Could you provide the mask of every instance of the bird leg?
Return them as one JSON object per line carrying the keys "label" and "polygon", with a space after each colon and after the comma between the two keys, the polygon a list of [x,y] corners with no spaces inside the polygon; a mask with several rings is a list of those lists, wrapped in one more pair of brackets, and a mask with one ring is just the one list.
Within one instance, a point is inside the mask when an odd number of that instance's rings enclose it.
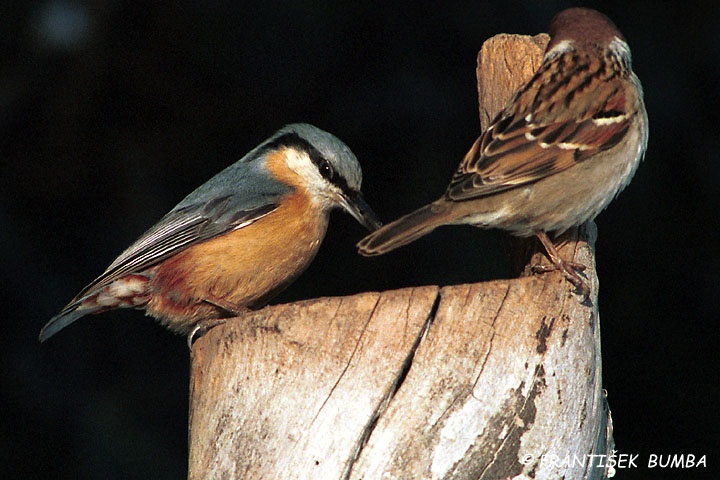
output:
{"label": "bird leg", "polygon": [[250,310],[246,307],[239,306],[221,298],[216,297],[212,296],[208,296],[203,299],[206,303],[208,303],[216,307],[228,315],[223,315],[224,318],[235,317],[242,315]]}
{"label": "bird leg", "polygon": [[187,340],[189,349],[192,350],[192,346],[195,340],[201,337],[207,333],[210,329],[216,326],[223,324],[227,321],[227,318],[212,318],[208,319],[202,320],[196,323],[188,335],[188,339]]}
{"label": "bird leg", "polygon": [[228,314],[218,318],[210,318],[198,321],[188,335],[188,347],[192,350],[192,345],[196,339],[196,337],[199,338],[213,328],[226,322],[228,318],[240,316],[249,310],[248,308],[238,306],[220,298],[214,297],[209,297],[202,299],[206,302],[216,307],[223,313]]}
{"label": "bird leg", "polygon": [[590,294],[590,289],[588,285],[578,272],[585,270],[586,266],[579,263],[567,261],[562,258],[557,251],[553,243],[544,231],[540,231],[535,234],[545,248],[548,257],[553,265],[537,265],[532,268],[535,273],[542,273],[559,270],[563,273],[567,280],[571,283],[586,297]]}

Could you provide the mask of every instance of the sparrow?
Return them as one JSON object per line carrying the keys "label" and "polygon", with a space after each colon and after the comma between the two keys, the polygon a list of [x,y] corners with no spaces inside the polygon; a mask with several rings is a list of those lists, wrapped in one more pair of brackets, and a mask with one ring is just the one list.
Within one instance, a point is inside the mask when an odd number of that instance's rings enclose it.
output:
{"label": "sparrow", "polygon": [[358,243],[359,252],[366,256],[383,254],[409,243],[443,225],[467,224],[482,228],[498,228],[520,237],[536,236],[544,247],[552,266],[543,271],[559,269],[576,288],[587,295],[589,288],[578,273],[584,266],[562,259],[548,233],[555,237],[596,217],[630,181],[645,153],[648,139],[648,121],[641,84],[631,67],[631,52],[625,39],[613,22],[603,14],[587,8],[570,8],[556,15],[549,25],[550,38],[541,65],[531,79],[520,88],[471,147],[456,170],[443,196],[437,200],[374,231]]}

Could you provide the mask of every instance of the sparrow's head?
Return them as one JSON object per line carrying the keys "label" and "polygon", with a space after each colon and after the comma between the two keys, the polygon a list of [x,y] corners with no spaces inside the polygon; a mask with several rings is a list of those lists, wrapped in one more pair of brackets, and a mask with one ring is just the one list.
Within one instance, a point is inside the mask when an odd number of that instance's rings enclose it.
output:
{"label": "sparrow's head", "polygon": [[546,49],[545,60],[552,60],[569,51],[600,51],[620,70],[631,71],[631,56],[629,47],[622,34],[611,20],[603,14],[594,10],[586,8],[569,8],[557,14],[551,22],[549,28],[551,39]]}
{"label": "sparrow's head", "polygon": [[605,15],[597,11],[586,8],[569,8],[557,14],[551,22],[549,28],[551,39],[547,51],[564,42],[570,42],[576,47],[593,45],[603,48],[615,40],[626,41],[613,22]]}

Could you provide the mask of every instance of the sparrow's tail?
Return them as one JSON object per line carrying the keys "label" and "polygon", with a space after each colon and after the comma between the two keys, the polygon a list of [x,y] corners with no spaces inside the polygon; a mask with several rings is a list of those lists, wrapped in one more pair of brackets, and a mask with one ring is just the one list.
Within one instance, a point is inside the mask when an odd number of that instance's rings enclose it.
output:
{"label": "sparrow's tail", "polygon": [[381,255],[412,242],[429,233],[437,227],[447,224],[451,220],[446,202],[438,201],[425,206],[390,223],[373,232],[361,240],[357,245],[360,254],[367,256]]}

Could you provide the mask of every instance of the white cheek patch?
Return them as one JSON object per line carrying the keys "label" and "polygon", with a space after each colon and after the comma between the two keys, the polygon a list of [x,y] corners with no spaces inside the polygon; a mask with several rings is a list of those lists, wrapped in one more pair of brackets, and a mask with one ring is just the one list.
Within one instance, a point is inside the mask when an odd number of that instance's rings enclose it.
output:
{"label": "white cheek patch", "polygon": [[627,43],[618,37],[617,36],[608,44],[608,48],[617,56],[622,57],[629,60],[631,59],[631,54],[630,49]]}
{"label": "white cheek patch", "polygon": [[544,58],[544,62],[551,58],[553,58],[569,51],[573,51],[574,49],[573,42],[569,40],[562,40],[556,44],[553,48],[546,52]]}
{"label": "white cheek patch", "polygon": [[308,178],[313,173],[309,170],[316,170],[316,169],[307,154],[298,151],[293,148],[288,148],[285,152],[285,162],[289,169],[304,178]]}
{"label": "white cheek patch", "polygon": [[323,210],[327,210],[341,203],[339,200],[342,196],[339,188],[329,182],[320,175],[318,168],[306,153],[292,149],[288,149],[286,156],[286,163],[289,169],[296,173],[304,182],[300,186],[305,188],[309,194],[309,199],[313,205]]}
{"label": "white cheek patch", "polygon": [[296,150],[292,148],[286,150],[285,161],[288,168],[302,179],[304,187],[311,192],[316,193],[323,191],[326,187],[327,181],[321,177],[317,167],[310,158],[307,153]]}

